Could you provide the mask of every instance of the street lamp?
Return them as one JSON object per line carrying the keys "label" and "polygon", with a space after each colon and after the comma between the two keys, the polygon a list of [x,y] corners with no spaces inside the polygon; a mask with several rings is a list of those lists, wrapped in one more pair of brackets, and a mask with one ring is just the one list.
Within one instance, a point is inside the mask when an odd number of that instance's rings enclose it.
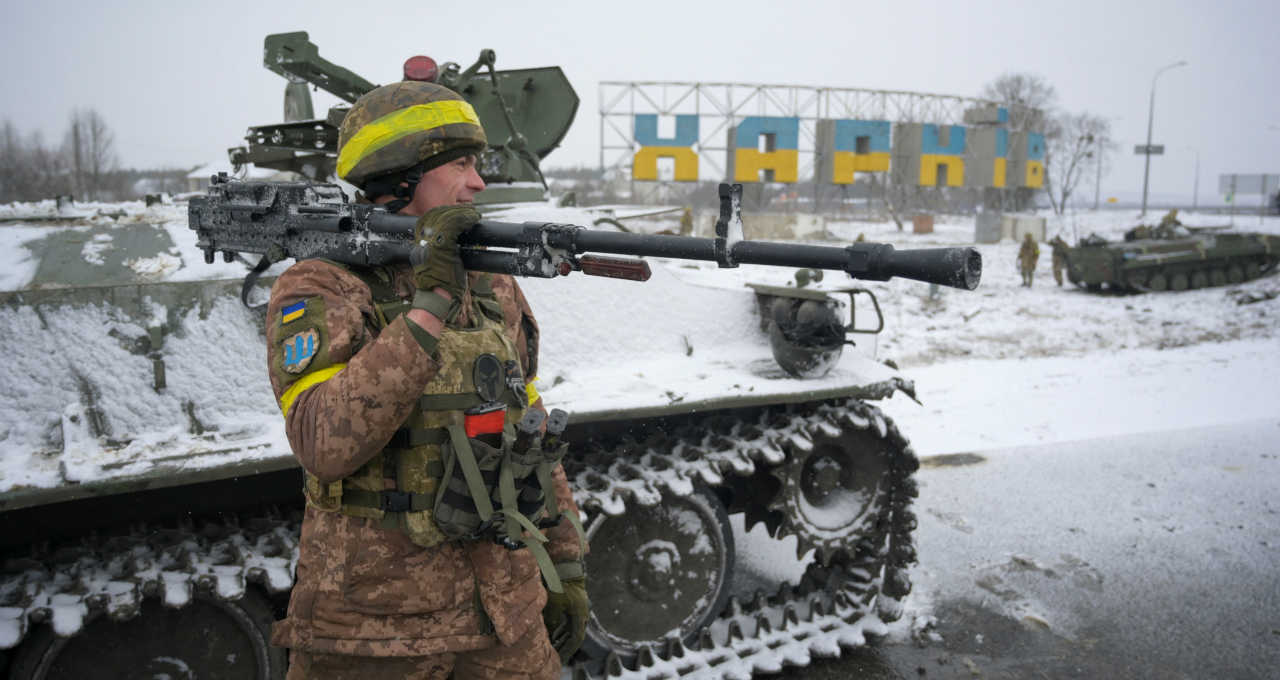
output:
{"label": "street lamp", "polygon": [[1186,65],[1187,61],[1180,61],[1175,63],[1168,65],[1158,70],[1153,77],[1150,96],[1148,130],[1147,135],[1147,142],[1145,152],[1144,185],[1143,192],[1142,211],[1140,217],[1145,216],[1147,206],[1148,190],[1149,172],[1151,153],[1152,131],[1155,88],[1158,77],[1164,72],[1173,68]]}
{"label": "street lamp", "polygon": [[1198,189],[1200,169],[1200,155],[1198,149],[1194,147],[1186,147],[1195,153],[1195,173],[1193,193],[1193,203],[1192,210],[1194,211],[1198,209]]}

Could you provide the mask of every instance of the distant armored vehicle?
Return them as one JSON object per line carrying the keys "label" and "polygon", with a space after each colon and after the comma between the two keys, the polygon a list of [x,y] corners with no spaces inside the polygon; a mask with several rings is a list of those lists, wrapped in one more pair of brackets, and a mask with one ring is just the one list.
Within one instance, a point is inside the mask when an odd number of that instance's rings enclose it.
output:
{"label": "distant armored vehicle", "polygon": [[1173,210],[1156,226],[1140,225],[1126,232],[1124,242],[1110,242],[1096,235],[1090,236],[1068,251],[1068,278],[1075,284],[1097,291],[1104,285],[1119,290],[1159,292],[1169,290],[1178,291],[1231,284],[1259,277],[1271,271],[1280,260],[1280,237],[1265,234],[1227,232],[1228,227],[1191,227],[1180,224]]}

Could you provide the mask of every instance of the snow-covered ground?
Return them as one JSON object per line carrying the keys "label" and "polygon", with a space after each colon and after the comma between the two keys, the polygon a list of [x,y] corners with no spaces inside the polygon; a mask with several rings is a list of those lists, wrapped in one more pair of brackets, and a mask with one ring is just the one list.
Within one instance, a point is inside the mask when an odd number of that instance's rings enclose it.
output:
{"label": "snow-covered ground", "polygon": [[[1167,294],[1099,295],[1053,284],[1048,246],[1044,246],[1034,288],[1021,288],[1015,268],[1016,242],[976,246],[985,258],[982,283],[976,291],[958,291],[909,281],[853,282],[875,292],[885,315],[885,332],[874,342],[864,342],[862,349],[896,362],[915,383],[920,405],[899,395],[881,404],[924,457],[973,451],[1015,451],[1022,447],[1253,421],[1280,414],[1280,294],[1280,275],[1231,286]],[[571,322],[578,335],[547,337],[546,382],[561,378],[561,387],[544,385],[549,400],[575,386],[602,383],[569,366],[570,358],[595,357],[605,364],[618,356],[647,351],[669,359],[643,375],[615,376],[614,392],[584,389],[575,409],[606,409],[618,403],[619,394],[637,394],[630,384],[662,385],[664,372],[690,372],[704,391],[726,382],[716,362],[733,364],[734,353],[716,356],[716,349],[758,332],[753,323],[726,325],[714,314],[697,315],[662,298],[686,293],[677,280],[733,293],[707,292],[704,304],[743,308],[724,317],[748,319],[750,296],[742,296],[744,282],[785,284],[793,272],[751,265],[726,271],[705,263],[658,263],[662,270],[649,284],[603,281],[573,283],[599,298],[570,304],[555,301],[535,283],[526,286],[547,329]],[[179,206],[144,207],[139,204],[83,206],[71,225],[56,227],[39,220],[22,224],[21,215],[56,215],[56,205],[0,206],[0,232],[12,246],[0,251],[0,291],[22,290],[39,264],[21,244],[52,228],[84,230],[86,263],[111,257],[112,240],[97,231],[117,222],[162,222],[172,244],[166,252],[185,261],[182,269],[160,275],[163,281],[240,277],[244,267],[237,263],[204,265],[194,253],[194,237]],[[940,218],[932,235],[900,233],[892,223],[831,222],[826,226],[833,245],[862,236],[906,249],[973,244],[973,218]],[[1093,232],[1115,239],[1138,221],[1135,211],[1103,211],[1050,219],[1049,236],[1061,233],[1071,241]],[[930,474],[922,470],[921,508],[960,490],[948,487],[955,478]],[[687,336],[675,334],[672,347],[654,347],[639,322],[687,325]],[[1036,473],[1036,466],[1007,466],[1025,476],[1020,487],[1032,496],[1056,480]],[[1280,218],[1235,217],[1237,229],[1280,233]],[[926,588],[908,602],[907,621],[927,618],[931,604]],[[1226,217],[1183,214],[1185,224],[1222,225]],[[829,274],[820,287],[832,289],[850,285],[848,278]],[[118,348],[121,361],[151,362]],[[147,330],[125,325],[126,337],[142,336]],[[730,381],[747,389],[753,376],[742,375]],[[688,368],[672,365],[672,357],[691,357]],[[543,282],[542,287],[564,291],[564,283]],[[257,353],[244,361],[257,367],[262,361]],[[122,220],[102,213],[126,212]]]}
{"label": "snow-covered ground", "polygon": [[[1200,468],[1230,466],[1241,451],[1177,451],[1183,475],[1156,474],[1173,463],[1157,463],[1157,455],[1074,471],[1071,462],[1048,459],[1060,445],[1128,437],[1176,442],[1181,430],[1234,426],[1259,430],[1273,457],[1280,448],[1280,429],[1262,423],[1280,413],[1280,277],[1272,276],[1234,286],[1164,294],[1091,294],[1070,285],[1054,286],[1048,248],[1044,244],[1034,287],[1023,288],[1015,268],[1016,242],[977,246],[985,259],[982,283],[976,291],[966,292],[901,281],[861,284],[875,291],[885,312],[886,329],[878,344],[879,358],[893,358],[915,383],[920,405],[899,394],[879,406],[895,420],[924,461],[919,502],[921,566],[913,570],[916,587],[892,635],[904,639],[931,620],[935,603],[954,598],[991,602],[989,574],[1002,566],[1072,577],[1091,574],[1089,564],[1036,562],[1069,559],[1031,549],[1066,519],[1045,500],[1063,497],[1063,485],[1084,488],[1084,498],[1069,510],[1075,546],[1085,535],[1110,547],[1138,534],[1112,535],[1116,519],[1107,507],[1090,505],[1087,498],[1127,493],[1117,483],[1117,470],[1149,466],[1154,476],[1183,487]],[[1182,535],[1212,534],[1222,517],[1193,509],[1237,496],[1237,474],[1199,476],[1198,497],[1164,493],[1117,501],[1142,508],[1144,516],[1177,518]],[[890,242],[899,248],[973,244],[972,220],[941,221],[933,235],[902,234],[889,224],[851,223],[828,225],[835,236]],[[774,554],[777,559],[754,559],[751,567],[765,578],[795,577],[803,567],[794,561],[793,543],[772,544],[759,527],[748,536],[739,532],[739,554]],[[1139,221],[1135,212],[1103,212],[1050,220],[1049,235],[1061,232],[1070,240],[1094,232],[1115,239]],[[1015,620],[1030,616],[1062,634],[1072,634],[1057,605],[1016,598],[1000,604]],[[975,471],[932,467],[940,455],[979,452],[991,463]],[[990,506],[1017,495],[1019,524],[989,526]],[[1280,234],[1280,219],[1236,218],[1236,229]],[[926,550],[954,556],[980,554],[996,562],[951,564]],[[1226,223],[1217,216],[1182,215],[1184,223],[1207,226]],[[1133,449],[1097,450],[1092,462],[1127,456]],[[696,275],[705,282],[726,274],[703,268]],[[783,278],[784,273],[760,270],[740,276]],[[830,276],[822,285],[833,287],[849,283]],[[1031,448],[1041,459],[1024,460]],[[1081,546],[1079,553],[1104,561]]]}

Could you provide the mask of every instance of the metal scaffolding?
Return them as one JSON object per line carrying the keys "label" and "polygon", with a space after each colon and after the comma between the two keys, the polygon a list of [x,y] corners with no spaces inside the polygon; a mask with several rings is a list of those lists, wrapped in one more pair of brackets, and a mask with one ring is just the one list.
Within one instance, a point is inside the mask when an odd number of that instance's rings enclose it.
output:
{"label": "metal scaffolding", "polygon": [[728,175],[724,163],[728,153],[727,134],[745,116],[795,117],[800,119],[800,175],[808,180],[813,179],[815,128],[818,121],[824,119],[887,120],[896,123],[962,124],[965,108],[996,105],[992,100],[957,96],[889,90],[738,83],[663,82],[651,81],[606,81],[599,83],[600,105],[600,166],[602,170],[629,167],[638,146],[634,139],[633,122],[636,114],[656,114],[660,116],[694,114],[700,117],[699,137],[692,147],[714,178],[723,179]]}

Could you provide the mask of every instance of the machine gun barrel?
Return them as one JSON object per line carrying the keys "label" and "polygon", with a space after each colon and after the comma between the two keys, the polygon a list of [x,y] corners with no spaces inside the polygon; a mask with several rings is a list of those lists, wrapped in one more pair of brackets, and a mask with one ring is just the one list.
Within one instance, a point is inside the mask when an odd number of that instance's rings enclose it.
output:
{"label": "machine gun barrel", "polygon": [[[550,278],[578,270],[589,274],[644,280],[649,276],[645,262],[604,257],[600,254],[712,261],[723,267],[754,264],[843,271],[855,278],[884,281],[895,276],[969,290],[976,288],[981,277],[981,256],[975,248],[944,248],[898,251],[890,244],[856,243],[843,247],[752,241],[741,238],[740,205],[741,185],[721,185],[721,215],[715,238],[634,234],[599,231],[568,224],[482,220],[459,236],[463,265],[471,270]],[[198,243],[209,262],[219,250],[229,259],[240,251],[264,255],[256,271],[265,270],[267,264],[287,258],[323,257],[361,266],[409,260],[416,217],[390,214],[372,205],[352,205],[335,185],[300,183],[245,182],[216,177],[207,196],[190,200],[189,226],[198,233]]]}
{"label": "machine gun barrel", "polygon": [[[898,277],[969,290],[976,289],[981,277],[981,254],[972,247],[921,249],[898,251],[890,244],[856,243],[842,248],[838,247],[742,240],[730,246],[727,251],[733,263],[812,268],[843,271],[855,278],[883,281]],[[550,239],[550,245],[576,253],[597,253],[707,261],[719,261],[717,239],[666,235],[642,235],[571,228]],[[518,224],[483,220],[460,238],[459,244],[517,248],[529,241],[525,230],[559,226],[534,223]]]}

